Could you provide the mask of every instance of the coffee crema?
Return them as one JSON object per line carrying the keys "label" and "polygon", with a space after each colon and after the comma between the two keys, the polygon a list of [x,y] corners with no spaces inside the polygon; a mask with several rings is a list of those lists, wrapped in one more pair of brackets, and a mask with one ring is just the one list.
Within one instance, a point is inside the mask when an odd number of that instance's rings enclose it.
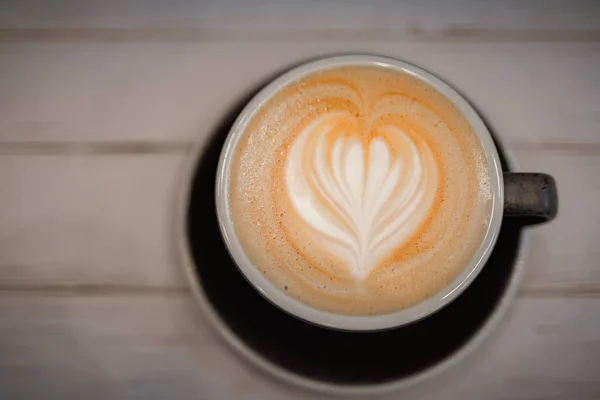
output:
{"label": "coffee crema", "polygon": [[369,315],[389,313],[415,305],[433,295],[456,278],[482,243],[491,212],[490,178],[485,154],[476,135],[459,110],[435,89],[408,73],[379,67],[348,66],[327,69],[302,78],[279,91],[262,106],[248,124],[233,153],[228,202],[235,230],[248,257],[271,282],[289,295],[315,308],[340,314]]}

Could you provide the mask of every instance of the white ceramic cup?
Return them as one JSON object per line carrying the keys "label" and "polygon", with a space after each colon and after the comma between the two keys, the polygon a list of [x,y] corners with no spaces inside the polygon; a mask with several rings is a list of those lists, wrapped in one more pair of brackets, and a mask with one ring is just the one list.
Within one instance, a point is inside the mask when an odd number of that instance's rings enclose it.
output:
{"label": "white ceramic cup", "polygon": [[[216,180],[216,209],[221,232],[229,252],[238,268],[252,286],[269,301],[284,311],[307,322],[333,329],[353,331],[373,331],[394,328],[419,320],[441,309],[462,293],[477,276],[489,258],[499,233],[505,212],[515,216],[538,217],[549,220],[555,216],[557,204],[554,182],[548,175],[532,174],[513,174],[509,176],[510,183],[517,183],[510,186],[510,204],[505,205],[505,185],[498,152],[487,128],[477,113],[460,94],[437,77],[413,65],[394,59],[363,55],[326,58],[305,64],[293,69],[277,78],[259,92],[242,111],[229,133],[220,157]],[[311,307],[289,296],[264,277],[245,253],[233,227],[231,211],[228,205],[230,176],[235,150],[249,122],[257,112],[273,95],[294,82],[317,71],[340,66],[367,66],[398,71],[414,76],[437,90],[456,106],[467,120],[478,137],[485,152],[491,180],[492,202],[491,212],[487,222],[487,229],[477,250],[456,278],[441,290],[429,298],[411,307],[387,314],[364,316],[352,316],[328,312]],[[541,192],[540,177],[550,181],[550,194]]]}

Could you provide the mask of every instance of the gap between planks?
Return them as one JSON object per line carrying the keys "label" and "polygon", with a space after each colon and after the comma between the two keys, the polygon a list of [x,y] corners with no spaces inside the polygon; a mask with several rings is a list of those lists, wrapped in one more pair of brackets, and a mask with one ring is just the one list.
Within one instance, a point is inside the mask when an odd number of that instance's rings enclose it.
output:
{"label": "gap between planks", "polygon": [[[10,141],[0,142],[0,155],[115,155],[166,154],[184,154],[194,148],[196,142],[192,140],[171,140],[167,141],[151,140],[126,140],[122,141],[91,141],[87,142],[63,141],[32,141],[28,142]],[[600,155],[600,143],[592,142],[585,143],[581,142],[576,143],[570,142],[508,142],[507,147],[513,150],[537,151],[578,155]]]}
{"label": "gap between planks", "polygon": [[124,28],[88,28],[84,27],[62,28],[0,28],[0,43],[32,43],[125,42],[288,42],[327,40],[339,42],[368,41],[458,42],[596,42],[600,41],[600,29],[488,29],[472,26],[466,25],[451,25],[438,29],[424,29],[416,27],[405,29],[272,29],[257,28],[236,29],[156,27]]}
{"label": "gap between planks", "polygon": [[[160,286],[116,284],[57,283],[9,283],[0,281],[0,296],[25,296],[29,295],[46,296],[162,296],[191,296],[191,289],[186,285]],[[518,290],[518,298],[600,298],[600,286],[578,287],[549,288],[539,287],[524,287]]]}

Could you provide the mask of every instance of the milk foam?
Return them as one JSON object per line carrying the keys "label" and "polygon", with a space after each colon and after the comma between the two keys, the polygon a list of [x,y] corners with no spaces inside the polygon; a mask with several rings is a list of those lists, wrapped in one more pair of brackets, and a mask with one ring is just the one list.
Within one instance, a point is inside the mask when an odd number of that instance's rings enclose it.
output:
{"label": "milk foam", "polygon": [[[378,262],[406,240],[424,220],[435,197],[435,190],[425,190],[437,187],[437,177],[434,160],[429,148],[425,146],[419,151],[416,144],[399,128],[392,126],[384,126],[380,129],[384,134],[375,137],[366,142],[360,139],[360,132],[348,132],[339,129],[339,120],[355,118],[349,113],[333,112],[322,115],[304,129],[293,144],[287,158],[285,173],[287,192],[295,209],[304,220],[319,232],[314,238],[332,253],[337,255],[356,278],[363,279],[376,266]],[[408,150],[406,158],[394,153],[386,141],[385,134],[393,136]]]}
{"label": "milk foam", "polygon": [[315,308],[342,314],[363,315],[393,312],[424,300],[451,282],[462,270],[479,247],[486,230],[491,208],[491,196],[486,157],[477,136],[459,111],[441,94],[407,74],[380,68],[346,67],[319,72],[301,79],[278,92],[252,118],[235,149],[230,179],[229,206],[236,233],[246,254],[264,276],[288,295]]}

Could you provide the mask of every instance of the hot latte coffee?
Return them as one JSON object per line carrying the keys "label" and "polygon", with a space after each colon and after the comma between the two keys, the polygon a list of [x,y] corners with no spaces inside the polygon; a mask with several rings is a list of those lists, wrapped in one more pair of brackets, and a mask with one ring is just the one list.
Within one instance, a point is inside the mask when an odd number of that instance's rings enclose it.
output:
{"label": "hot latte coffee", "polygon": [[247,256],[268,279],[288,295],[315,308],[339,314],[360,315],[382,314],[401,310],[423,301],[450,283],[468,263],[481,244],[489,221],[492,199],[486,156],[477,136],[459,110],[448,99],[424,82],[408,73],[379,67],[348,66],[332,68],[308,75],[280,90],[261,107],[248,124],[233,153],[228,203],[235,230]]}

